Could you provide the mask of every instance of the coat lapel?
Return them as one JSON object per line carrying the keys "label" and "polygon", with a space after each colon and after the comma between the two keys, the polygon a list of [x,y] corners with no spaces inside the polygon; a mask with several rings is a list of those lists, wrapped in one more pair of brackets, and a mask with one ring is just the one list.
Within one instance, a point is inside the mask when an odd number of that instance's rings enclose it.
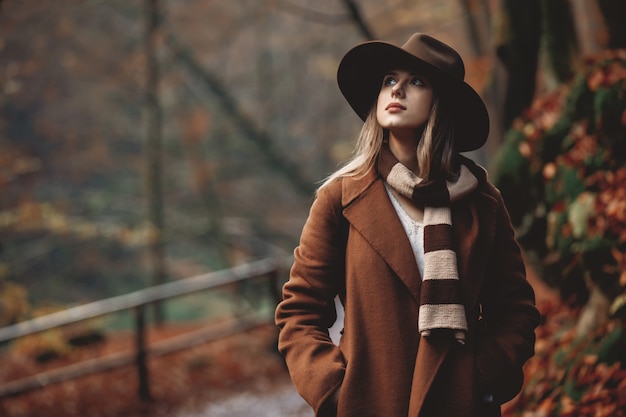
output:
{"label": "coat lapel", "polygon": [[417,304],[419,301],[419,296],[421,277],[414,257],[405,255],[413,253],[408,238],[400,221],[390,201],[382,181],[373,171],[365,177],[360,179],[344,179],[342,198],[344,208],[343,213],[353,229],[357,231],[385,261],[409,290]]}

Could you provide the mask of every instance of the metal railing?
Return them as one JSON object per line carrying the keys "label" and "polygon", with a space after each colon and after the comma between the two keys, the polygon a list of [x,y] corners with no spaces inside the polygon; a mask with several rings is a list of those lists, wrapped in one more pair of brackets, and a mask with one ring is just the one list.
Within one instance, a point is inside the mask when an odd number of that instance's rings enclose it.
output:
{"label": "metal railing", "polygon": [[147,356],[158,356],[179,350],[271,322],[271,318],[257,313],[251,313],[217,325],[201,329],[148,346],[146,342],[146,321],[145,308],[150,304],[202,291],[214,289],[256,278],[267,276],[271,296],[277,302],[280,296],[279,277],[286,269],[289,259],[268,258],[220,271],[208,273],[143,289],[130,293],[82,305],[5,327],[0,329],[0,343],[109,314],[130,310],[135,311],[135,352],[118,354],[103,358],[93,359],[0,385],[0,398],[13,396],[58,382],[108,370],[135,363],[139,379],[138,393],[141,399],[146,400],[151,399],[146,360]]}

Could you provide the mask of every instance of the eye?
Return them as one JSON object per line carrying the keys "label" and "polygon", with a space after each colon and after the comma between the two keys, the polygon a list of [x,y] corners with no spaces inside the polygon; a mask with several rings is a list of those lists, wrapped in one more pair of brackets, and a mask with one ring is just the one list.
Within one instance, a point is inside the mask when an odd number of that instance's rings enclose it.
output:
{"label": "eye", "polygon": [[393,76],[389,75],[386,75],[383,81],[383,86],[392,86],[396,84],[397,82],[397,81]]}
{"label": "eye", "polygon": [[419,86],[424,86],[425,84],[425,83],[421,78],[417,77],[413,77],[410,82],[412,85]]}

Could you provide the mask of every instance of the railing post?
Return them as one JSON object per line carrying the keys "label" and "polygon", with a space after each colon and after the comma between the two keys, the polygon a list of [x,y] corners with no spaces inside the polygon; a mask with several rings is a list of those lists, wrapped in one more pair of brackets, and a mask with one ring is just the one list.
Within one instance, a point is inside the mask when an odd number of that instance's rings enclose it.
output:
{"label": "railing post", "polygon": [[[274,309],[282,300],[282,289],[280,284],[280,279],[284,270],[281,263],[277,262],[275,267],[270,273],[269,279],[270,291],[271,296],[274,302]],[[274,326],[275,338],[273,342],[272,348],[277,354],[278,352],[277,348],[278,344],[279,330],[277,326]]]}
{"label": "railing post", "polygon": [[275,307],[282,299],[282,294],[280,286],[279,279],[282,268],[278,265],[270,272],[269,281],[270,289],[270,293],[273,299]]}
{"label": "railing post", "polygon": [[138,374],[138,384],[139,382],[138,392],[139,396],[142,401],[149,401],[151,398],[146,359],[147,359],[146,348],[145,314],[145,305],[140,305],[135,308],[136,320],[136,363]]}

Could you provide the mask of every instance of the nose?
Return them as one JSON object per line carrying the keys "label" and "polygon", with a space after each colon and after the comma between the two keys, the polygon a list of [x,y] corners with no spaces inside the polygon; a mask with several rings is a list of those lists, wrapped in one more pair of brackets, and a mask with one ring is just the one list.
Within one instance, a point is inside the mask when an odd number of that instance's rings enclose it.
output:
{"label": "nose", "polygon": [[403,97],[404,93],[404,90],[401,82],[399,82],[393,86],[391,90],[391,96],[394,97]]}

